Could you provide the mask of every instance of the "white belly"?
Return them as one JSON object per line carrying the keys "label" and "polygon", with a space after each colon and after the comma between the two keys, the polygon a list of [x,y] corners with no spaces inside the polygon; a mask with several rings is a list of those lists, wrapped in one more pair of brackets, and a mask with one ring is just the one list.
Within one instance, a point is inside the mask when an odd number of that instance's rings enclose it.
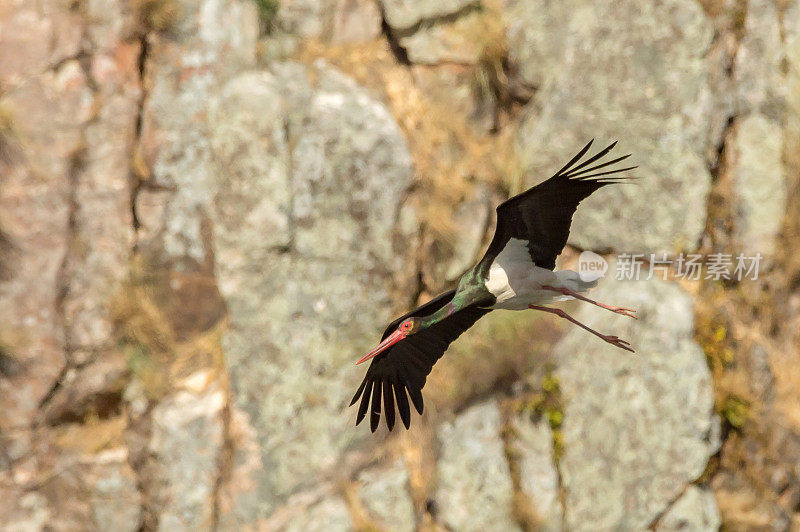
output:
{"label": "white belly", "polygon": [[552,286],[557,284],[558,279],[554,272],[537,266],[530,262],[528,268],[511,267],[506,269],[501,266],[492,266],[486,284],[487,289],[496,297],[496,301],[492,308],[499,309],[520,310],[527,309],[529,305],[545,303],[553,300],[560,295],[550,290],[543,290],[541,286]]}
{"label": "white belly", "polygon": [[585,292],[597,283],[581,281],[577,273],[569,270],[555,272],[535,265],[532,261],[527,249],[527,242],[512,238],[503,250],[492,263],[486,283],[486,288],[496,297],[496,302],[491,308],[499,309],[520,310],[526,309],[531,305],[543,304],[557,300],[572,299],[551,290],[544,290],[541,286],[565,287],[576,292]]}

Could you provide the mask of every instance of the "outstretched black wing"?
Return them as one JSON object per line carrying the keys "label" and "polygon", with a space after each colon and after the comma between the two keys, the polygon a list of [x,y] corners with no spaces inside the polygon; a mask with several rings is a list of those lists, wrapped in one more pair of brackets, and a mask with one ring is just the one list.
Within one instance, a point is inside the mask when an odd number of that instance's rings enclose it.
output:
{"label": "outstretched black wing", "polygon": [[606,185],[623,181],[631,178],[613,175],[633,169],[637,166],[612,169],[607,168],[628,158],[630,154],[604,162],[599,161],[615,147],[616,142],[581,163],[581,159],[587,152],[594,141],[590,141],[574,158],[549,179],[499,205],[497,209],[497,228],[483,261],[492,260],[502,251],[511,238],[526,241],[531,258],[537,266],[553,270],[556,259],[566,244],[573,215],[579,203],[600,188]]}
{"label": "outstretched black wing", "polygon": [[[410,417],[409,396],[419,414],[423,413],[423,400],[421,391],[432,368],[454,340],[491,310],[472,306],[458,311],[437,323],[405,338],[372,359],[363,381],[351,401],[351,406],[360,399],[356,424],[363,420],[370,408],[370,425],[372,433],[377,429],[382,411],[389,431],[393,429],[395,422],[395,404],[405,427],[410,427]],[[452,300],[455,291],[449,291],[391,323],[384,334],[383,339],[395,330],[401,321],[411,316],[419,317],[432,314]]]}

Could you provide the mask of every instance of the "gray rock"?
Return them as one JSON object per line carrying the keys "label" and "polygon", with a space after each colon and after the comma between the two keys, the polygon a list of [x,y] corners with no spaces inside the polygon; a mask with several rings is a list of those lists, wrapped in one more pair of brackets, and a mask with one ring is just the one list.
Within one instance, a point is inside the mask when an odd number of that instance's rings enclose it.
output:
{"label": "gray rock", "polygon": [[562,507],[559,498],[559,487],[558,472],[553,462],[553,433],[546,419],[541,419],[534,423],[529,417],[519,416],[512,419],[514,435],[509,447],[517,458],[520,486],[536,519],[537,530],[548,531],[562,531]]}
{"label": "gray rock", "polygon": [[[549,176],[591,138],[597,138],[599,147],[613,139],[621,140],[619,153],[633,153],[630,163],[640,165],[634,174],[643,177],[634,185],[613,187],[589,198],[575,216],[570,242],[583,248],[635,251],[667,251],[695,245],[703,229],[710,177],[703,160],[709,146],[716,145],[718,139],[710,139],[708,125],[714,107],[705,57],[713,37],[712,27],[698,3],[688,0],[600,3],[585,1],[571,4],[568,11],[544,0],[517,5],[515,30],[509,34],[511,55],[517,59],[526,79],[541,86],[522,119],[517,135],[519,156],[530,177],[529,186]],[[519,29],[530,25],[531,32]]]}
{"label": "gray rock", "polygon": [[735,165],[732,170],[734,178],[734,193],[737,201],[736,234],[742,252],[747,256],[754,256],[757,252],[768,257],[774,252],[775,239],[781,228],[787,203],[787,187],[783,162],[783,143],[784,135],[782,126],[760,114],[750,114],[736,122],[735,145]]}
{"label": "gray rock", "polygon": [[225,397],[218,385],[214,384],[203,392],[180,391],[160,402],[152,411],[152,436],[148,447],[155,465],[154,500],[159,516],[159,529],[164,530],[211,530],[213,521],[215,487],[219,473],[220,456],[223,444],[223,428],[222,411],[225,405]]}
{"label": "gray rock", "polygon": [[438,431],[441,453],[438,463],[438,485],[436,495],[436,519],[451,529],[468,531],[487,530],[519,530],[512,513],[513,486],[500,432],[502,428],[499,408],[494,400],[468,408],[452,422],[443,424]]}
{"label": "gray rock", "polygon": [[18,490],[13,490],[2,487],[0,492],[3,496],[0,503],[0,507],[4,511],[0,512],[0,525],[9,532],[38,532],[44,530],[46,526],[52,520],[52,511],[45,497],[39,493],[35,492],[22,493]]}
{"label": "gray rock", "polygon": [[311,106],[305,110],[302,135],[297,130],[290,133],[296,141],[293,153],[293,215],[296,223],[295,246],[301,255],[322,257],[356,257],[368,267],[376,267],[381,261],[394,269],[402,267],[402,258],[395,253],[391,241],[400,201],[412,179],[412,161],[405,138],[388,109],[344,75],[322,64],[316,64],[319,79],[311,101],[295,103]]}
{"label": "gray rock", "polygon": [[1,528],[11,530],[80,529],[93,519],[98,527],[122,530],[139,529],[140,498],[125,449],[118,445],[109,451],[78,456],[48,449],[46,430],[30,431],[32,421],[63,422],[60,418],[79,417],[101,406],[93,401],[101,395],[121,391],[120,376],[125,372],[124,361],[114,356],[108,302],[126,272],[133,241],[129,166],[141,93],[138,63],[141,42],[132,36],[136,18],[128,3],[118,0],[71,5],[47,0],[34,5],[25,3],[3,5],[0,16],[0,88],[0,112],[7,121],[0,129],[0,142],[14,145],[14,154],[0,153],[0,229],[12,255],[0,257],[5,275],[0,283],[0,359],[0,426],[3,468],[12,466],[16,483],[48,486],[45,490],[11,494],[10,511],[0,510]]}
{"label": "gray rock", "polygon": [[509,50],[509,60],[518,66],[518,74],[524,82],[534,87],[542,87],[546,81],[552,81],[552,72],[560,71],[564,66],[564,54],[572,34],[568,31],[570,20],[574,13],[574,5],[561,2],[544,2],[525,0],[504,0],[502,10]]}
{"label": "gray rock", "polygon": [[[130,172],[128,165],[133,148],[141,90],[137,62],[140,49],[139,44],[117,45],[120,49],[110,49],[105,53],[96,53],[91,60],[91,79],[88,86],[93,87],[93,104],[96,117],[87,123],[83,135],[86,150],[72,178],[73,225],[69,248],[62,273],[66,278],[66,290],[63,301],[64,320],[70,357],[73,362],[82,363],[111,347],[112,325],[108,310],[108,300],[128,273],[128,263],[133,247],[134,237],[133,218],[131,209]],[[121,12],[127,13],[116,1],[104,5],[105,16],[122,25],[130,21]],[[98,31],[104,27],[104,40],[115,42],[122,38],[112,30],[116,27],[110,22],[108,26],[94,26]]]}
{"label": "gray rock", "polygon": [[775,238],[781,227],[787,199],[786,171],[783,158],[785,128],[792,119],[786,112],[788,104],[793,103],[787,73],[793,70],[786,65],[791,63],[793,44],[796,33],[791,22],[793,15],[770,0],[750,0],[747,5],[743,36],[737,48],[733,72],[736,94],[735,111],[738,116],[735,123],[736,131],[732,148],[734,155],[732,169],[736,203],[735,237],[740,250],[748,256],[760,253],[768,257],[774,253]]}
{"label": "gray rock", "polygon": [[[75,61],[67,61],[59,71],[44,71],[51,60],[65,58],[77,51],[81,19],[67,16],[67,10],[53,2],[46,6],[20,4],[4,6],[0,49],[14,53],[3,53],[0,62],[0,85],[3,89],[0,105],[5,123],[0,134],[0,142],[17,145],[15,158],[7,158],[4,149],[0,155],[0,225],[6,244],[3,251],[13,250],[14,255],[1,257],[4,273],[0,282],[0,313],[3,317],[0,333],[4,361],[9,373],[0,377],[0,432],[5,433],[30,425],[40,401],[45,397],[65,365],[64,332],[58,305],[59,289],[58,273],[68,248],[70,183],[67,174],[72,155],[81,147],[81,126],[92,98],[85,76]],[[42,12],[51,6],[53,19],[61,21],[58,28]]]}
{"label": "gray rock", "polygon": [[333,27],[330,41],[335,44],[365,42],[379,37],[381,33],[382,17],[378,3],[371,0],[338,0],[333,11]]}
{"label": "gray rock", "polygon": [[[142,520],[142,495],[138,490],[136,476],[130,464],[128,451],[123,442],[123,432],[126,427],[126,420],[120,416],[85,424],[65,424],[39,431],[39,444],[47,442],[50,452],[47,461],[40,459],[38,477],[24,477],[17,468],[13,474],[20,489],[29,493],[13,495],[8,506],[0,502],[0,522],[5,530],[42,530],[41,526],[33,526],[43,515],[46,520],[45,529],[60,531],[85,529],[88,524],[97,528],[127,532],[139,530]],[[15,523],[15,507],[29,517]]]}
{"label": "gray rock", "polygon": [[258,446],[257,435],[249,422],[245,413],[232,408],[229,423],[227,435],[231,445],[232,451],[230,467],[221,482],[217,497],[219,512],[217,529],[221,531],[237,531],[253,526],[259,511],[258,493],[255,480],[262,470],[261,451]]}
{"label": "gray rock", "polygon": [[[787,87],[797,83],[798,68],[800,67],[800,8],[796,5],[792,4],[785,7],[782,11],[780,19],[782,32],[784,40],[784,50],[788,65],[787,80]],[[797,97],[794,91],[787,91],[787,97],[790,101],[794,101]],[[791,105],[791,115],[796,116],[797,106]]]}
{"label": "gray rock", "polygon": [[91,518],[94,524],[101,530],[113,530],[121,532],[134,532],[139,530],[143,519],[142,510],[142,495],[136,484],[136,476],[127,461],[127,453],[123,448],[98,454],[94,459],[91,470],[83,477],[83,481],[90,486]]}
{"label": "gray rock", "polygon": [[398,461],[391,469],[368,470],[358,476],[359,487],[358,494],[361,501],[371,516],[383,529],[403,532],[415,530],[415,514],[412,500],[409,494],[409,480],[408,473],[402,461]]}
{"label": "gray rock", "polygon": [[661,518],[655,530],[660,532],[688,530],[695,531],[716,531],[720,529],[721,519],[713,494],[709,491],[695,486],[689,486],[684,493]]}
{"label": "gray rock", "polygon": [[404,265],[392,247],[393,230],[403,196],[412,178],[411,160],[404,138],[386,108],[346,77],[321,63],[311,70],[297,64],[278,64],[271,73],[249,73],[231,81],[213,106],[213,144],[217,182],[214,210],[217,278],[230,313],[230,330],[223,341],[238,407],[248,414],[261,448],[263,467],[257,478],[261,517],[267,515],[292,492],[317,483],[337,469],[342,451],[366,433],[353,430],[341,417],[361,373],[352,371],[352,359],[373,342],[381,324],[389,319],[391,306],[386,286],[389,275]]}
{"label": "gray rock", "polygon": [[748,0],[744,25],[744,34],[737,47],[733,71],[733,79],[736,89],[735,111],[739,116],[752,112],[759,112],[774,120],[783,121],[785,117],[785,99],[788,92],[782,65],[785,53],[778,3],[771,0]]}
{"label": "gray rock", "polygon": [[718,421],[713,413],[711,379],[703,350],[694,342],[692,301],[677,285],[654,278],[649,281],[615,281],[607,278],[591,295],[597,300],[636,309],[639,320],[634,320],[585,304],[574,317],[603,333],[616,335],[630,342],[637,353],[632,354],[605,343],[575,326],[556,347],[560,360],[557,372],[565,405],[563,426],[564,452],[560,467],[566,498],[566,526],[572,530],[621,529],[644,529],[694,480],[703,472],[709,457],[718,448]]}
{"label": "gray rock", "polygon": [[[369,0],[290,0],[281,2],[276,16],[275,25],[282,33],[304,39],[321,39],[335,44],[364,42],[379,37],[381,30],[381,15],[377,2]],[[269,41],[277,37],[270,36]]]}
{"label": "gray rock", "polygon": [[326,499],[307,509],[296,519],[290,522],[285,528],[288,532],[348,532],[355,529],[352,522],[348,509],[343,499],[336,497]]}
{"label": "gray rock", "polygon": [[110,294],[124,275],[133,240],[128,161],[131,151],[141,90],[137,62],[139,42],[128,41],[133,17],[127,5],[117,1],[103,4],[104,16],[96,18],[97,5],[73,9],[54,0],[35,5],[21,3],[3,9],[0,48],[11,51],[0,58],[1,110],[9,123],[0,136],[10,136],[16,152],[12,159],[0,154],[0,228],[13,255],[4,266],[4,282],[0,283],[0,312],[4,317],[0,330],[5,360],[12,360],[13,375],[0,379],[0,432],[29,425],[36,409],[69,362],[85,362],[92,356],[109,351],[111,327],[107,309]]}
{"label": "gray rock", "polygon": [[[211,145],[215,167],[227,169],[219,175],[212,191],[217,191],[216,214],[223,226],[237,227],[239,231],[221,232],[218,237],[221,248],[234,250],[237,256],[221,256],[220,269],[237,268],[242,261],[264,259],[272,251],[289,246],[292,239],[289,226],[290,200],[288,141],[286,137],[285,104],[281,97],[278,82],[270,73],[245,73],[224,87],[211,109],[211,118],[214,124]],[[252,132],[262,132],[261,137],[255,137],[251,143],[243,142]],[[238,255],[249,251],[257,255],[251,257]],[[259,247],[247,246],[252,242],[260,242]],[[261,179],[251,179],[256,174]]]}
{"label": "gray rock", "polygon": [[35,77],[46,71],[49,67],[76,55],[80,49],[83,25],[80,13],[57,0],[46,0],[38,5],[23,3],[5,6],[2,14],[3,22],[3,30],[0,41],[5,52],[0,60],[0,77],[3,81],[4,93],[12,93],[18,88],[30,83],[34,86],[38,84]]}
{"label": "gray rock", "polygon": [[325,30],[327,11],[331,9],[333,3],[329,0],[290,0],[281,2],[275,18],[275,25],[283,32],[303,38],[311,38],[320,37]]}
{"label": "gray rock", "polygon": [[436,2],[425,0],[380,0],[388,26],[395,30],[407,30],[423,21],[429,21],[456,14],[471,6],[479,5],[479,0],[447,0]]}
{"label": "gray rock", "polygon": [[[146,72],[149,89],[142,113],[142,126],[140,149],[143,164],[150,172],[145,184],[151,187],[162,187],[173,192],[147,197],[151,204],[147,212],[157,214],[157,218],[141,217],[142,226],[138,234],[140,248],[145,254],[169,260],[202,262],[209,251],[202,235],[203,214],[211,200],[215,176],[212,169],[207,118],[209,102],[225,82],[243,69],[254,64],[258,26],[255,3],[238,0],[204,0],[200,2],[181,0],[178,7],[181,14],[170,34],[155,33],[151,35],[150,54]],[[157,207],[151,203],[158,199],[163,203]]]}
{"label": "gray rock", "polygon": [[[63,288],[58,275],[69,247],[69,207],[70,183],[67,176],[71,156],[80,147],[80,128],[72,123],[75,115],[83,116],[92,96],[77,62],[68,62],[58,74],[50,73],[28,84],[25,91],[16,91],[0,100],[0,104],[11,117],[16,133],[23,142],[25,157],[8,164],[0,160],[0,226],[14,254],[3,258],[8,273],[0,284],[0,314],[4,316],[0,331],[0,341],[10,374],[0,379],[0,428],[3,433],[30,425],[39,405],[58,378],[66,363],[64,348],[65,335],[58,295]],[[40,127],[47,120],[61,125],[48,130]]]}

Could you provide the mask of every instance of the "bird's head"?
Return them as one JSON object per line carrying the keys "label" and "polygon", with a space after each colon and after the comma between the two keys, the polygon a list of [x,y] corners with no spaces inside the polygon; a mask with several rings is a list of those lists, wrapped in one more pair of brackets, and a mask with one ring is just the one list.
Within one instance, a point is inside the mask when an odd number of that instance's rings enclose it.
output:
{"label": "bird's head", "polygon": [[401,332],[406,336],[408,336],[417,332],[418,332],[421,323],[419,319],[414,317],[409,317],[401,322],[398,326],[397,330]]}
{"label": "bird's head", "polygon": [[409,317],[401,322],[395,331],[390,334],[376,347],[366,355],[356,362],[357,365],[362,363],[376,356],[398,342],[415,333],[420,329],[420,320],[414,317]]}

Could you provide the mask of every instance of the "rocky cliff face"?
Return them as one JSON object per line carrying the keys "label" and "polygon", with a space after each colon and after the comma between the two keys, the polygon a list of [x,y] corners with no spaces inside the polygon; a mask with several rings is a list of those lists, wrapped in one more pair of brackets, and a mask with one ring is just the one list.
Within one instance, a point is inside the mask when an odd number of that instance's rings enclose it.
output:
{"label": "rocky cliff face", "polygon": [[[800,198],[800,5],[776,0],[573,3],[569,7],[542,1],[190,0],[10,0],[0,7],[0,528],[12,530],[332,530],[373,529],[713,530],[718,528],[786,530],[800,524],[800,411],[798,405]],[[545,317],[495,312],[458,343],[434,370],[426,390],[426,413],[409,433],[368,435],[346,406],[362,373],[351,365],[395,314],[447,287],[478,257],[491,235],[493,204],[544,178],[590,137],[619,140],[639,165],[640,182],[592,196],[577,214],[563,265],[574,265],[576,250],[595,249],[613,262],[597,298],[639,309],[638,322],[575,305],[569,308],[589,324],[631,340],[638,354],[629,356]],[[647,274],[649,255],[685,253],[764,254],[759,280],[680,279]],[[643,252],[642,281],[616,281],[614,255]]]}

